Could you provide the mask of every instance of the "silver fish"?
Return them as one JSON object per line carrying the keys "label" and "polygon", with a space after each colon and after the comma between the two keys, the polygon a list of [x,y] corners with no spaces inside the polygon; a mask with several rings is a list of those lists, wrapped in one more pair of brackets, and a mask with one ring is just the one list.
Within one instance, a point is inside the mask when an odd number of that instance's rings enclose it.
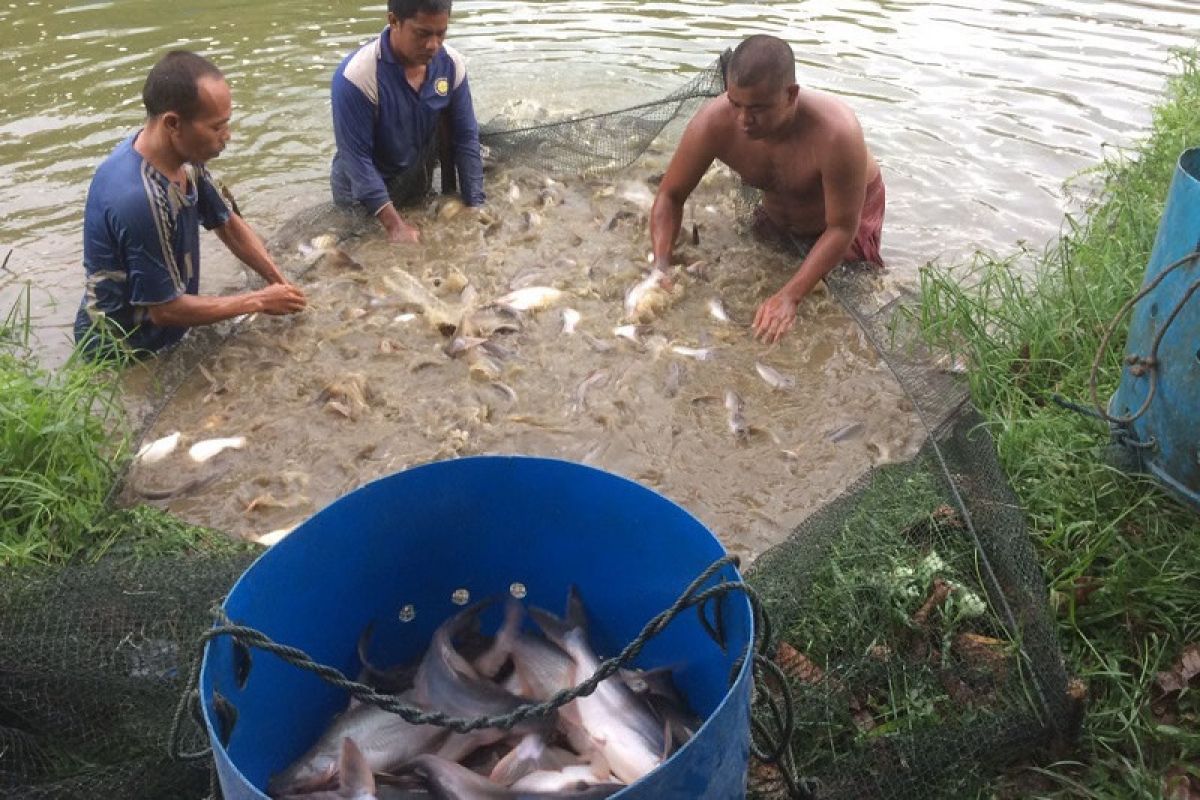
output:
{"label": "silver fish", "polygon": [[602,353],[611,351],[616,345],[614,342],[601,340],[583,330],[580,334],[590,348],[596,352]]}
{"label": "silver fish", "polygon": [[744,405],[740,396],[733,389],[726,389],[724,401],[728,414],[728,425],[731,432],[739,439],[743,439],[749,435],[749,427],[744,416]]}
{"label": "silver fish", "polygon": [[550,792],[516,790],[497,785],[486,778],[460,765],[432,755],[423,755],[412,760],[408,767],[426,780],[435,800],[566,800],[570,798],[577,800],[590,800],[607,797],[625,787],[614,783]]}
{"label": "silver fish", "polygon": [[372,771],[361,751],[350,737],[344,737],[337,765],[338,789],[332,790],[306,792],[301,795],[305,800],[378,800],[376,782]]}
{"label": "silver fish", "polygon": [[701,348],[695,348],[677,345],[671,347],[672,352],[679,355],[701,361],[705,361],[711,359],[713,352],[713,348],[709,347]]}
{"label": "silver fish", "polygon": [[[522,704],[522,699],[481,678],[474,668],[455,647],[453,640],[477,622],[478,615],[488,603],[481,603],[464,610],[436,630],[433,639],[420,664],[414,682],[415,698],[422,707],[436,709],[451,716],[468,718],[506,714]],[[514,730],[524,732],[519,724]]]}
{"label": "silver fish", "polygon": [[151,464],[159,462],[174,452],[178,445],[181,437],[181,432],[177,431],[146,444],[140,448],[135,458],[145,464]]}
{"label": "silver fish", "polygon": [[533,311],[545,309],[560,301],[565,295],[564,291],[548,286],[529,286],[513,291],[493,301],[498,305],[503,306],[519,311]]}
{"label": "silver fish", "polygon": [[543,638],[523,633],[514,641],[511,653],[518,692],[522,697],[541,703],[573,685],[574,661],[557,646]]}
{"label": "silver fish", "polygon": [[508,403],[516,403],[518,400],[517,392],[509,385],[501,381],[493,381],[486,385],[491,390],[494,396]]}
{"label": "silver fish", "polygon": [[[526,736],[495,765],[488,777],[492,782],[505,786],[511,786],[531,773],[545,770],[554,771],[577,765],[581,762],[578,756],[560,748],[548,746],[545,737],[538,732]],[[605,776],[596,776],[589,771],[589,777],[594,781]]]}
{"label": "silver fish", "polygon": [[192,494],[204,490],[213,484],[227,472],[228,468],[216,468],[206,475],[189,479],[177,485],[167,488],[160,488],[141,486],[136,482],[130,480],[130,488],[132,492],[147,500],[163,500]]}
{"label": "silver fish", "polygon": [[485,343],[488,339],[480,337],[455,335],[447,344],[443,349],[448,357],[455,358],[470,349]]}
{"label": "silver fish", "polygon": [[[609,794],[594,792],[603,792],[605,788],[614,786],[621,788],[619,784],[607,783],[596,777],[594,768],[586,764],[573,764],[556,769],[540,770],[532,772],[514,783],[512,789],[520,792],[519,797],[605,797]],[[581,794],[581,791],[594,793]]]}
{"label": "silver fish", "polygon": [[497,383],[503,374],[503,367],[497,360],[485,352],[486,344],[466,350],[464,358],[469,365],[468,370],[473,379],[489,383]]}
{"label": "silver fish", "polygon": [[[573,717],[593,738],[595,746],[601,751],[615,776],[626,783],[633,783],[663,762],[667,748],[663,727],[619,678],[611,677],[599,684],[595,692],[588,696],[578,698],[562,708],[559,714],[569,719]],[[576,679],[594,674],[600,661],[587,642],[585,611],[577,591],[573,586],[568,601],[568,615],[564,621],[540,609],[530,607],[530,613],[549,639],[570,656],[575,664]]]}
{"label": "silver fish", "polygon": [[672,296],[664,287],[663,282],[667,276],[662,270],[654,269],[644,278],[627,291],[624,301],[625,322],[648,322],[668,305]]}
{"label": "silver fish", "polygon": [[613,335],[620,338],[624,338],[636,344],[641,344],[640,336],[644,329],[644,326],[633,324],[628,324],[614,327],[612,331]]}
{"label": "silver fish", "polygon": [[772,367],[756,360],[755,365],[756,370],[761,378],[774,389],[779,390],[786,390],[794,388],[795,384],[794,378],[784,375]]}
{"label": "silver fish", "polygon": [[[427,725],[412,725],[399,716],[370,704],[357,704],[340,714],[312,747],[286,769],[272,777],[268,784],[268,792],[276,796],[328,789],[338,777],[338,766],[343,740],[348,737],[353,739],[372,772],[388,772],[435,747],[448,735],[448,729]],[[411,691],[397,696],[401,701],[412,706],[416,697]]]}
{"label": "silver fish", "polygon": [[460,322],[458,333],[487,338],[499,334],[505,334],[519,332],[522,328],[522,322],[519,314],[516,310],[506,306],[494,305],[488,305],[465,314]]}
{"label": "silver fish", "polygon": [[576,309],[570,308],[565,308],[562,312],[563,325],[562,329],[562,333],[568,335],[574,334],[577,326],[581,319],[582,315]]}
{"label": "silver fish", "polygon": [[462,316],[460,311],[451,307],[439,298],[414,276],[400,268],[396,268],[382,278],[383,283],[394,295],[393,301],[419,309],[433,328],[447,336],[455,331]]}
{"label": "silver fish", "polygon": [[729,323],[730,319],[720,299],[718,298],[711,298],[708,303],[708,309],[710,316],[719,321]]}
{"label": "silver fish", "polygon": [[827,438],[830,442],[837,443],[855,436],[862,430],[864,424],[857,422],[838,427],[828,434]]}
{"label": "silver fish", "polygon": [[573,409],[576,413],[587,408],[587,394],[590,389],[605,385],[610,378],[610,371],[606,368],[600,368],[593,371],[578,384],[573,396]]}
{"label": "silver fish", "polygon": [[221,452],[227,449],[241,449],[246,445],[246,439],[243,435],[233,437],[217,438],[200,441],[194,444],[188,450],[189,458],[198,463],[202,463],[214,457]]}

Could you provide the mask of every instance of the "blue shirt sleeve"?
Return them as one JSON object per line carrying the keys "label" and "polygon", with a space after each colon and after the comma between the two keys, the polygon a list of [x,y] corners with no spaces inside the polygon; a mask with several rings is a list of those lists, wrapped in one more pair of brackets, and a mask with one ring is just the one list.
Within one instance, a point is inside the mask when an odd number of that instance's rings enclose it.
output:
{"label": "blue shirt sleeve", "polygon": [[390,201],[386,186],[373,160],[374,145],[375,113],[372,104],[359,88],[352,83],[339,70],[332,80],[332,111],[335,143],[350,181],[352,194],[355,200],[362,204],[374,215]]}
{"label": "blue shirt sleeve", "polygon": [[467,77],[464,77],[460,85],[452,92],[450,100],[450,110],[452,122],[454,155],[459,179],[461,183],[461,195],[464,203],[469,206],[478,206],[483,204],[486,198],[483,189],[483,172],[480,152],[479,131]]}

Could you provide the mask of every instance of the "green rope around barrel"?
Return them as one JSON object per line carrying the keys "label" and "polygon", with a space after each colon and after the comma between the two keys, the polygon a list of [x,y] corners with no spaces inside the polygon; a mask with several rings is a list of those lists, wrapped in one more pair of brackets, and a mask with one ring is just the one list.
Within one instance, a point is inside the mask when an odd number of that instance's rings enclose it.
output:
{"label": "green rope around barrel", "polygon": [[[762,763],[774,765],[782,775],[790,797],[805,800],[815,797],[808,781],[797,777],[789,748],[796,726],[791,694],[782,671],[771,659],[771,624],[755,590],[742,581],[726,581],[701,589],[719,570],[738,563],[737,557],[728,555],[712,563],[681,594],[671,606],[651,619],[621,653],[602,662],[591,677],[543,702],[523,705],[506,714],[467,719],[405,705],[396,695],[378,692],[369,686],[347,678],[340,670],[316,662],[300,649],[275,642],[257,629],[234,623],[219,606],[213,612],[216,624],[199,638],[199,651],[174,716],[169,741],[171,758],[186,761],[204,761],[212,756],[211,746],[195,752],[183,752],[180,741],[184,720],[189,716],[203,730],[199,681],[204,645],[221,636],[230,636],[236,644],[265,651],[299,668],[315,674],[359,700],[396,714],[411,724],[435,725],[463,733],[485,728],[508,730],[528,719],[547,715],[580,697],[591,695],[601,683],[634,661],[648,643],[688,608],[696,608],[702,625],[718,645],[725,648],[719,603],[711,622],[706,610],[711,602],[739,591],[747,597],[752,609],[755,635],[746,652],[734,665],[730,680],[731,685],[748,657],[755,673],[755,698],[765,709],[769,723],[751,719],[751,754]],[[761,677],[766,673],[774,677],[773,685],[779,687],[780,698],[772,696]]]}

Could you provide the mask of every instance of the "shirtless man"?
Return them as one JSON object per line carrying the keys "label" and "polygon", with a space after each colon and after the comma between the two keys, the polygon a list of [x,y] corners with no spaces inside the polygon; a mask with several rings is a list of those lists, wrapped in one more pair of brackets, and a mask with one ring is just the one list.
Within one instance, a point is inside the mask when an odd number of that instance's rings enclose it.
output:
{"label": "shirtless man", "polygon": [[754,336],[765,343],[777,342],[794,324],[799,301],[843,259],[864,260],[883,267],[879,246],[885,199],[880,169],[867,148],[859,122],[850,108],[837,98],[797,86],[793,53],[788,43],[769,35],[754,35],[738,45],[727,66],[725,93],[706,104],[689,124],[659,188],[651,214],[650,226],[655,267],[666,272],[681,224],[684,204],[714,159],[722,160],[748,184],[764,191],[761,207],[755,211],[760,223],[812,243],[793,278],[758,307],[753,324]]}

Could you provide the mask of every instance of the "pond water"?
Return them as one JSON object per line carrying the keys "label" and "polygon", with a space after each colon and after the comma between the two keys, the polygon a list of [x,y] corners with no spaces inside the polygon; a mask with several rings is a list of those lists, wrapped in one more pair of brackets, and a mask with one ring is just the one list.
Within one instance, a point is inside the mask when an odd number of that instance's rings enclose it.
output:
{"label": "pond water", "polygon": [[[351,487],[409,463],[472,452],[531,452],[586,461],[638,478],[684,504],[751,558],[872,464],[908,453],[917,444],[909,407],[853,325],[827,297],[805,304],[797,331],[770,351],[706,316],[707,302],[717,296],[743,322],[766,291],[787,276],[789,261],[739,237],[728,203],[734,181],[717,171],[695,200],[705,234],[693,257],[718,265],[705,281],[696,281],[641,340],[603,351],[561,333],[561,305],[582,312],[581,330],[607,341],[648,244],[642,207],[649,176],[664,166],[677,125],[657,150],[620,175],[588,180],[559,175],[560,193],[540,229],[511,225],[490,241],[465,220],[425,221],[430,234],[422,247],[400,255],[367,236],[346,243],[362,272],[319,266],[306,279],[314,310],[296,321],[255,320],[184,387],[150,435],[182,430],[185,443],[213,436],[247,435],[247,446],[205,465],[140,475],[144,488],[200,475],[203,487],[161,502],[187,517],[250,537],[291,524]],[[840,94],[855,108],[889,186],[883,250],[891,271],[870,285],[882,300],[916,281],[918,267],[1024,241],[1039,247],[1056,235],[1070,200],[1063,183],[1098,159],[1104,148],[1130,143],[1142,133],[1171,68],[1169,49],[1194,43],[1200,12],[1190,0],[1103,2],[813,0],[809,2],[460,2],[456,3],[449,40],[469,58],[476,107],[483,122],[520,99],[554,112],[603,111],[658,98],[712,64],[717,53],[753,32],[776,33],[793,43],[803,85]],[[147,70],[165,49],[184,47],[206,53],[228,74],[235,95],[234,140],[211,169],[233,187],[245,215],[265,236],[326,195],[332,148],[327,84],[339,59],[383,27],[383,4],[235,1],[171,4],[141,0],[86,3],[26,0],[0,6],[0,218],[0,254],[13,253],[0,277],[0,301],[7,308],[28,283],[39,350],[50,363],[65,357],[82,278],[79,229],[86,186],[97,163],[141,121],[140,88]],[[569,295],[560,306],[524,320],[494,377],[441,354],[442,334],[376,308],[396,291],[397,269],[428,283],[460,267],[486,299],[561,258],[573,264],[548,281]],[[496,171],[486,186],[499,214],[519,220],[546,177]],[[237,289],[245,277],[213,237],[205,237],[205,291]],[[723,396],[737,390],[757,435],[735,443],[727,432]],[[794,390],[772,390],[753,373],[755,360],[777,367],[796,381]],[[674,347],[714,347],[705,362],[678,355]],[[623,202],[631,212],[619,226],[606,226]]]}

